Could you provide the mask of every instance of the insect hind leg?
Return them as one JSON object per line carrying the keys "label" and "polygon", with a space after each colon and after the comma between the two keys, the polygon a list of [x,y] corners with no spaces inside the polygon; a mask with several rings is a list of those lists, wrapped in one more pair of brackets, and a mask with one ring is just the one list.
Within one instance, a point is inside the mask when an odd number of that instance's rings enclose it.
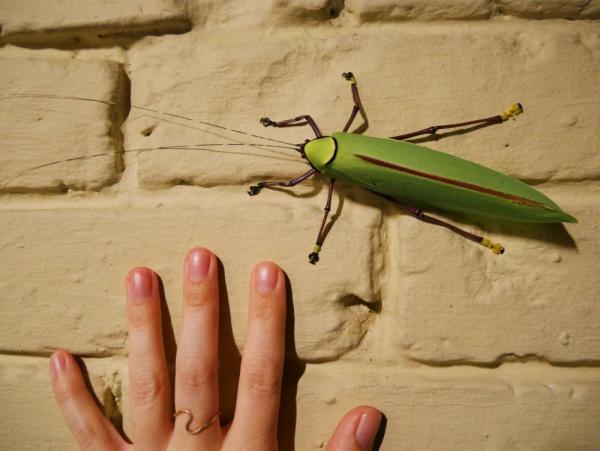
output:
{"label": "insect hind leg", "polygon": [[505,252],[505,248],[498,243],[494,243],[490,240],[464,230],[454,225],[431,216],[425,214],[423,210],[421,209],[410,206],[388,196],[381,196],[390,200],[399,205],[400,209],[421,221],[446,228],[462,237],[488,248],[497,255],[501,255]]}
{"label": "insect hind leg", "polygon": [[515,116],[523,112],[523,106],[519,103],[515,103],[506,111],[497,115],[485,118],[472,120],[464,122],[451,124],[435,125],[417,131],[391,137],[389,139],[398,140],[403,140],[423,135],[429,135],[436,134],[438,130],[456,128],[473,125],[481,125],[483,126],[501,123],[507,120],[511,117]]}

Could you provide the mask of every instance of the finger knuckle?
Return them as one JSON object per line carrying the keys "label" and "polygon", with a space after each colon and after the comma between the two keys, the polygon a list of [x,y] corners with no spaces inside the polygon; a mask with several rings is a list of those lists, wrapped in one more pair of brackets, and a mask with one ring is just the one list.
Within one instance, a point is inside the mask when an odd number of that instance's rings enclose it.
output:
{"label": "finger knuckle", "polygon": [[64,406],[66,404],[71,400],[76,398],[81,395],[81,391],[76,389],[72,384],[65,384],[55,385],[55,397],[57,402],[60,406]]}
{"label": "finger knuckle", "polygon": [[96,443],[98,433],[90,423],[86,421],[81,421],[72,425],[71,429],[74,436],[79,446],[83,450],[89,450],[93,449]]}
{"label": "finger knuckle", "polygon": [[143,372],[135,376],[132,381],[131,392],[132,402],[139,406],[143,406],[151,404],[158,400],[166,388],[166,381],[162,376],[149,372]]}
{"label": "finger knuckle", "polygon": [[157,311],[151,305],[147,305],[143,306],[138,306],[130,313],[129,318],[129,323],[131,328],[136,329],[143,329],[151,326],[156,323],[157,323],[158,317]]}
{"label": "finger knuckle", "polygon": [[57,403],[61,406],[65,404],[68,400],[72,398],[72,394],[71,390],[67,387],[60,386],[55,388],[55,396]]}
{"label": "finger knuckle", "polygon": [[279,299],[272,294],[266,295],[262,294],[258,294],[251,305],[253,318],[268,324],[277,321],[281,311],[282,311],[279,305]]}
{"label": "finger knuckle", "polygon": [[253,396],[260,397],[268,397],[278,395],[281,387],[281,371],[278,365],[274,364],[275,363],[265,364],[256,363],[249,366],[247,375],[248,389]]}
{"label": "finger knuckle", "polygon": [[188,284],[185,288],[185,298],[186,302],[189,306],[196,307],[202,307],[209,306],[214,304],[213,299],[213,295],[209,287],[205,284]]}
{"label": "finger knuckle", "polygon": [[216,383],[218,375],[218,366],[216,362],[214,363],[190,362],[182,365],[178,372],[177,378],[183,389],[188,392],[193,392],[205,389]]}

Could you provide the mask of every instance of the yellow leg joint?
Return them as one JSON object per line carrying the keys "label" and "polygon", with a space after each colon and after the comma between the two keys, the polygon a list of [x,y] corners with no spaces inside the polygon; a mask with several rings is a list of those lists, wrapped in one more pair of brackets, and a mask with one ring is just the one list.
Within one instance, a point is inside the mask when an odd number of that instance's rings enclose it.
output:
{"label": "yellow leg joint", "polygon": [[308,259],[311,264],[315,265],[319,260],[319,253],[321,249],[321,245],[316,244],[313,249],[313,252],[308,255]]}
{"label": "yellow leg joint", "polygon": [[506,111],[500,114],[501,117],[503,121],[507,120],[511,117],[513,117],[523,112],[523,108],[521,104],[519,103],[515,103]]}
{"label": "yellow leg joint", "polygon": [[503,246],[502,246],[498,243],[494,243],[490,240],[485,238],[483,238],[480,244],[485,247],[491,249],[496,255],[500,255],[504,253],[505,250]]}

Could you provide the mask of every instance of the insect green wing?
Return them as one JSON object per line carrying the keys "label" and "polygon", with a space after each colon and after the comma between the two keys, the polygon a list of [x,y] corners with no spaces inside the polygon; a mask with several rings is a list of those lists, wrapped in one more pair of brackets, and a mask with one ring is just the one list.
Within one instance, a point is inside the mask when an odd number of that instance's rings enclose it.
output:
{"label": "insect green wing", "polygon": [[536,189],[514,178],[461,158],[410,143],[347,133],[335,133],[330,137],[317,139],[306,145],[305,152],[312,165],[327,176],[359,185],[364,188],[402,200],[414,205],[468,214],[481,215],[508,220],[537,223],[577,222],[574,217],[566,213],[552,200]]}

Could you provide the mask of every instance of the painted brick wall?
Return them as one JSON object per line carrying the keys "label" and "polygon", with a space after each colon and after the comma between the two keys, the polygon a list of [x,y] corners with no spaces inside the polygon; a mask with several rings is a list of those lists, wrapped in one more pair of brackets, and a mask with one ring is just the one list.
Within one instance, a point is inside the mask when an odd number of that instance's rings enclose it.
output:
{"label": "painted brick wall", "polygon": [[[293,291],[293,338],[299,360],[287,370],[283,409],[283,449],[321,449],[339,418],[352,406],[368,403],[379,407],[389,418],[383,450],[537,450],[600,449],[600,290],[598,286],[600,189],[600,0],[309,0],[211,1],[142,0],[76,1],[0,0],[0,292],[3,300],[0,315],[0,450],[74,450],[74,444],[53,403],[46,361],[53,349],[64,348],[83,356],[95,391],[112,420],[130,428],[127,404],[127,338],[122,280],[129,266],[148,265],[161,275],[176,335],[178,329],[183,255],[193,244],[209,247],[220,257],[225,268],[233,334],[226,348],[243,347],[249,270],[260,259],[273,259],[287,271]],[[501,242],[508,250],[501,258],[436,226],[421,224],[373,195],[340,183],[333,203],[337,218],[317,266],[306,263],[320,222],[326,191],[321,178],[288,192],[266,191],[254,199],[245,194],[246,185],[265,178],[283,179],[302,174],[304,164],[280,148],[208,145],[266,141],[202,124],[208,121],[278,140],[301,142],[311,134],[305,129],[262,129],[257,119],[265,115],[279,120],[309,112],[327,133],[342,127],[352,107],[349,88],[339,75],[349,69],[356,74],[369,121],[368,135],[389,136],[433,125],[497,114],[516,100],[524,104],[526,113],[504,124],[429,141],[428,145],[500,170],[535,185],[581,221],[574,225],[526,225],[452,215],[451,221]]]}

